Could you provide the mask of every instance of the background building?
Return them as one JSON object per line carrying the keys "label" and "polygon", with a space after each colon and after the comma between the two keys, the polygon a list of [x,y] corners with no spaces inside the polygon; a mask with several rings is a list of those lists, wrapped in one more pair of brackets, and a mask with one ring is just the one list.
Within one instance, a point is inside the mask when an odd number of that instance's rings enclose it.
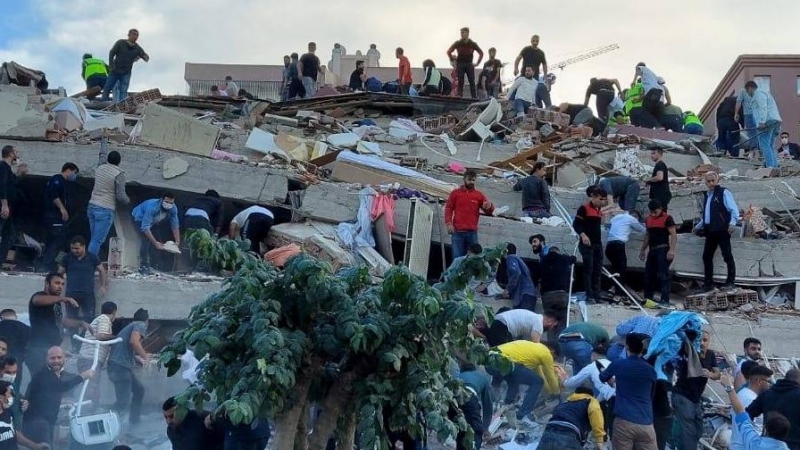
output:
{"label": "background building", "polygon": [[739,92],[747,81],[752,80],[758,84],[759,88],[770,92],[776,101],[783,120],[783,130],[788,132],[792,141],[797,142],[800,137],[800,55],[739,55],[700,111],[699,116],[704,124],[706,134],[714,134],[716,130],[716,109],[725,97]]}

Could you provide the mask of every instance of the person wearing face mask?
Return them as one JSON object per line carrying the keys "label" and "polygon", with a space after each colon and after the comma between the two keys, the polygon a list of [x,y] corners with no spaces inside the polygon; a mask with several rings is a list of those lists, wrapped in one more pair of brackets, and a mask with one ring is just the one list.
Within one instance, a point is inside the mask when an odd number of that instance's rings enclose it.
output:
{"label": "person wearing face mask", "polygon": [[90,370],[85,371],[79,375],[66,372],[64,368],[65,360],[65,351],[57,346],[49,348],[47,355],[47,366],[35,373],[27,388],[26,396],[29,406],[23,417],[23,430],[26,436],[37,442],[52,444],[56,424],[63,394],[75,388],[85,380],[94,378],[94,371]]}
{"label": "person wearing face mask", "polygon": [[[15,393],[19,392],[19,385],[21,365],[17,359],[12,356],[0,360],[0,381],[7,382],[12,385],[12,391]],[[14,404],[10,406],[10,410],[15,426],[21,426],[23,412],[27,410],[28,404],[27,400],[23,399],[18,395],[14,395],[17,400]]]}
{"label": "person wearing face mask", "polygon": [[41,257],[41,261],[47,271],[54,271],[58,267],[55,260],[59,252],[65,249],[70,216],[69,211],[69,200],[67,183],[76,181],[79,170],[74,163],[68,162],[63,165],[60,174],[53,175],[47,182],[45,190],[45,224],[47,231],[47,236],[44,249]]}
{"label": "person wearing face mask", "polygon": [[46,449],[50,447],[45,443],[37,443],[30,440],[19,431],[17,431],[12,415],[12,409],[18,404],[15,400],[14,390],[10,382],[4,380],[0,382],[0,450],[17,450],[19,444],[27,448],[34,449]]}
{"label": "person wearing face mask", "polygon": [[150,274],[150,253],[152,246],[161,251],[165,245],[155,237],[152,229],[168,219],[172,232],[175,244],[179,247],[181,238],[179,226],[178,210],[175,204],[175,195],[170,192],[165,192],[158,198],[150,199],[143,202],[134,208],[132,212],[133,219],[136,226],[140,231],[142,240],[139,253],[140,265],[140,272],[143,274]]}
{"label": "person wearing face mask", "polygon": [[789,133],[784,131],[780,135],[780,146],[777,151],[779,157],[788,159],[790,158],[796,160],[800,159],[800,147],[798,144],[789,142]]}
{"label": "person wearing face mask", "polygon": [[16,148],[10,145],[6,145],[2,149],[0,165],[0,264],[5,262],[11,245],[12,235],[11,206],[16,198],[16,176],[11,166],[17,165],[18,155]]}

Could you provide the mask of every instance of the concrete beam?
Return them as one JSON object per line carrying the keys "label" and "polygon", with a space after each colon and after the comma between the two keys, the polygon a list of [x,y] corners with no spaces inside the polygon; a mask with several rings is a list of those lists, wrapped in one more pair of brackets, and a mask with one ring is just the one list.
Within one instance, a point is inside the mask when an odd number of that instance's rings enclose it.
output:
{"label": "concrete beam", "polygon": [[[137,309],[144,308],[149,311],[151,319],[164,320],[186,320],[192,307],[204,301],[212,294],[220,290],[222,282],[216,281],[201,282],[197,281],[188,281],[175,277],[156,278],[110,278],[107,297],[98,300],[97,312],[101,303],[107,300],[114,301],[119,307],[118,316],[131,318]],[[5,307],[14,309],[19,313],[27,313],[29,298],[36,292],[42,290],[44,283],[44,276],[32,274],[22,274],[14,275],[0,274],[0,301]]]}
{"label": "concrete beam", "polygon": [[[109,143],[107,151],[116,150],[122,154],[121,169],[125,171],[128,184],[137,184],[159,189],[166,189],[196,193],[202,193],[211,188],[217,190],[222,197],[269,205],[283,205],[288,191],[289,172],[276,169],[255,167],[246,164],[221,161],[153,147],[130,145],[119,146]],[[20,151],[20,161],[28,164],[31,175],[48,177],[59,172],[65,162],[74,162],[81,170],[79,178],[93,177],[93,168],[98,166],[99,142],[86,145],[64,142],[56,143],[0,139],[0,146],[13,145]],[[164,161],[177,156],[185,160],[189,165],[187,173],[166,180],[161,173]]]}

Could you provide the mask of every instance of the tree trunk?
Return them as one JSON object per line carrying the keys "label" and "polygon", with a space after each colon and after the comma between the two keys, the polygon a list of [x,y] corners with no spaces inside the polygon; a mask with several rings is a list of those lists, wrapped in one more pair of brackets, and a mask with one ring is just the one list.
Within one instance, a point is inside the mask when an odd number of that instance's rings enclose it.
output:
{"label": "tree trunk", "polygon": [[306,402],[297,425],[295,442],[294,443],[294,450],[308,450],[309,444],[308,440],[309,440],[308,434],[310,410],[310,404]]}
{"label": "tree trunk", "polygon": [[337,438],[337,449],[344,450],[353,450],[355,447],[355,436],[357,424],[357,415],[354,410],[345,414],[345,421],[344,426]]}
{"label": "tree trunk", "polygon": [[343,408],[350,404],[352,396],[352,384],[356,377],[356,372],[350,371],[339,376],[333,383],[327,395],[320,404],[321,412],[315,423],[314,430],[309,439],[309,450],[325,450],[329,439],[333,437],[336,429],[339,418],[342,414]]}
{"label": "tree trunk", "polygon": [[274,449],[292,449],[294,448],[298,425],[306,408],[308,393],[311,383],[312,376],[300,377],[297,380],[295,387],[296,393],[295,403],[291,409],[276,417],[275,421],[276,435],[277,433]]}

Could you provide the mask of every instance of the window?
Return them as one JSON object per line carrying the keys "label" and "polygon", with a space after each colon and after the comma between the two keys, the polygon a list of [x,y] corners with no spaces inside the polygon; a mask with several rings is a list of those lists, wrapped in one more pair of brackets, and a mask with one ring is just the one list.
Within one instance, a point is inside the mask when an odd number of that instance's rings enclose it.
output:
{"label": "window", "polygon": [[765,91],[763,92],[771,93],[770,85],[771,77],[767,75],[768,76],[755,76],[754,81],[757,85],[759,89]]}

